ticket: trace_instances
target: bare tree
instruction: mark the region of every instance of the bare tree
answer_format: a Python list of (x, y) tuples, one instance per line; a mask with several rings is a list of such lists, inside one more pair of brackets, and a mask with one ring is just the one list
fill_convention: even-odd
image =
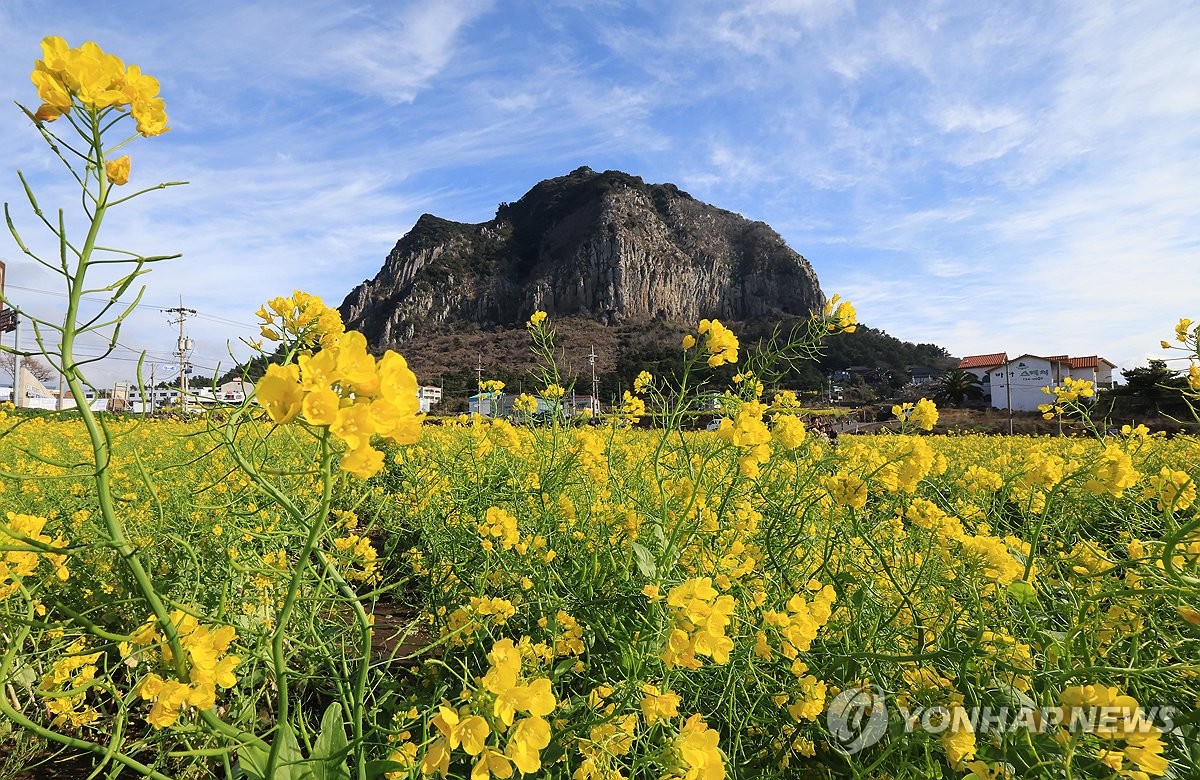
[[(22, 359), (22, 366), (41, 382), (50, 382), (56, 380), (56, 375), (54, 371), (37, 357), (30, 356)], [(0, 352), (0, 370), (6, 371), (10, 375), (14, 375), (15, 367), (15, 355), (5, 352)]]

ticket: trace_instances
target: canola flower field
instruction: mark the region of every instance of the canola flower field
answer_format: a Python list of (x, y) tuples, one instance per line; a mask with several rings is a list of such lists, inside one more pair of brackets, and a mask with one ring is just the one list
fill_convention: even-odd
[[(320, 780), (441, 777), (696, 780), (731, 778), (1194, 778), (1200, 775), (1200, 504), (1196, 503), (1200, 440), (1153, 436), (1139, 427), (1105, 439), (1088, 423), (1089, 382), (1047, 388), (1045, 413), (1088, 435), (1068, 438), (928, 437), (939, 413), (929, 400), (895, 406), (899, 435), (847, 437), (836, 447), (805, 429), (795, 394), (780, 386), (781, 367), (818, 355), (822, 339), (855, 329), (855, 308), (836, 296), (796, 328), (748, 351), (721, 321), (703, 319), (680, 345), (681, 379), (672, 385), (643, 372), (613, 413), (593, 422), (561, 417), (535, 426), (539, 397), (518, 397), (518, 423), (474, 418), (430, 427), (417, 412), (416, 379), (401, 354), (377, 355), (317, 297), (297, 292), (259, 309), (268, 369), (245, 404), (186, 422), (112, 417), (83, 408), (64, 417), (0, 410), (0, 778), (58, 776)], [(50, 220), (22, 178), (33, 222), (51, 235), (59, 257), (42, 257), (24, 241), (9, 210), (8, 226), (22, 252), (62, 277), (68, 304), (61, 322), (27, 317), (74, 397), (84, 396), (86, 362), (75, 357), (76, 337), (92, 332), (115, 341), (137, 279), (162, 258), (102, 247), (102, 222), (129, 200), (177, 182), (120, 194), (135, 172), (128, 144), (169, 130), (157, 81), (91, 42), (76, 48), (50, 36), (31, 76), (43, 105), (24, 112), (81, 189), (87, 236), (68, 238), (65, 219)], [(566, 395), (551, 318), (535, 311), (528, 322), (542, 401)], [(1190, 364), (1188, 399), (1200, 401), (1200, 328), (1183, 319), (1175, 338)], [(682, 432), (701, 392), (724, 391), (719, 429)], [(96, 314), (80, 314), (84, 293), (110, 294)], [(652, 413), (656, 428), (634, 427)]]
[[(331, 522), (314, 550), (359, 599), (340, 598), (325, 576), (301, 583), (286, 635), (297, 712), (315, 734), (323, 706), (366, 667), (363, 747), (386, 776), (783, 777), (1105, 777), (1195, 776), (1200, 618), (1194, 599), (1200, 536), (1195, 530), (1195, 472), (1200, 442), (1134, 434), (1114, 444), (1082, 439), (891, 436), (849, 437), (834, 449), (776, 411), (767, 443), (738, 446), (733, 434), (645, 431), (616, 427), (534, 428), (481, 420), (425, 430), (417, 444), (393, 450), (377, 478), (340, 482)], [(78, 470), (46, 466), (45, 458), (68, 462), (88, 444), (78, 423), (33, 420), (2, 441), (5, 468), (42, 478), (0, 481), (10, 531), (42, 541), (56, 552), (5, 552), (6, 626), (24, 625), (22, 641), (9, 645), (5, 673), (14, 703), (35, 722), (106, 744), (113, 738), (144, 765), (170, 775), (222, 746), (249, 768), (231, 736), (202, 732), (199, 714), (210, 710), (246, 732), (262, 731), (263, 700), (272, 698), (271, 633), (306, 539), (225, 456), (210, 454), (212, 432), (198, 422), (114, 422), (113, 492), (133, 544), (170, 605), (190, 667), (187, 682), (173, 676), (171, 650), (95, 521), (95, 490)], [(841, 691), (872, 686), (898, 702), (944, 708), (1127, 706), (1130, 720), (1090, 734), (1061, 727), (981, 735), (960, 719), (941, 732), (908, 731), (894, 718), (878, 743), (850, 756), (828, 726), (827, 707)], [(321, 503), (311, 436), (261, 423), (244, 431), (302, 506)], [(392, 623), (360, 654), (348, 610), (391, 605)], [(1178, 709), (1171, 732), (1136, 721), (1151, 704)]]

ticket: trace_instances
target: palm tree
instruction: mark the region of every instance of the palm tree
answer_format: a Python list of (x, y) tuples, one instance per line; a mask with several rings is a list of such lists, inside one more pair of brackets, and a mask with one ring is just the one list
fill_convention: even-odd
[(979, 400), (983, 398), (984, 392), (981, 379), (972, 373), (959, 369), (951, 369), (937, 381), (934, 399), (939, 403), (950, 406), (961, 406), (968, 400)]

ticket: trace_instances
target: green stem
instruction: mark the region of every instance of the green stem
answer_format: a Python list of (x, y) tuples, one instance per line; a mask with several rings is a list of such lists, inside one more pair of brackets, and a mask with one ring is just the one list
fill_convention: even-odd
[[(320, 471), (322, 478), (322, 494), (319, 508), (312, 519), (312, 525), (300, 554), (272, 634), (271, 655), (278, 688), (278, 701), (276, 709), (277, 726), (287, 724), (290, 713), (289, 675), (284, 651), (286, 630), (297, 602), (300, 586), (308, 570), (309, 562), (325, 529), (332, 501), (332, 482), (331, 467), (333, 456), (328, 430), (322, 430)], [(266, 777), (274, 777), (283, 739), (275, 738), (272, 743), (265, 771)]]
[[(168, 611), (138, 553), (128, 540), (123, 521), (118, 517), (112, 496), (110, 474), (112, 456), (110, 434), (88, 405), (84, 404), (77, 409), (89, 436), (99, 509), (110, 542), (135, 580), (139, 592), (146, 601), (162, 630), (172, 651), (174, 668), (179, 680), (188, 681), (187, 657), (180, 643), (178, 633)], [(68, 305), (62, 328), (61, 354), (64, 379), (76, 399), (85, 397), (84, 382), (73, 355), (82, 295), (85, 288), (85, 279), (105, 214), (109, 185), (102, 171), (104, 163), (97, 115), (93, 112), (91, 142), (94, 155), (88, 162), (97, 169), (97, 186), (96, 205), (85, 241), (79, 252), (74, 274), (68, 283)], [(214, 730), (243, 741), (264, 744), (259, 738), (226, 724), (209, 711), (199, 715)]]
[(367, 780), (364, 735), (364, 707), (368, 677), (371, 660), (372, 636), (372, 628), (361, 599), (353, 590), (334, 565), (324, 553), (317, 551), (317, 557), (336, 586), (338, 591), (344, 595), (353, 608), (359, 632), (359, 648), (361, 660), (355, 676), (351, 704), (351, 717), (356, 756), (355, 766), (358, 780)]

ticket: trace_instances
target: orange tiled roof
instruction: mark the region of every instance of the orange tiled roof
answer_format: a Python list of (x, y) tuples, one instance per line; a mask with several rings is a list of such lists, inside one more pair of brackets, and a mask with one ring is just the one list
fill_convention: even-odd
[(963, 357), (958, 364), (958, 369), (981, 368), (988, 368), (1001, 365), (1005, 362), (1006, 357), (1006, 353), (995, 353), (989, 354)]
[(1109, 361), (1096, 355), (1070, 358), (1069, 361), (1071, 368), (1099, 368), (1100, 363), (1105, 363), (1111, 368), (1117, 367)]

